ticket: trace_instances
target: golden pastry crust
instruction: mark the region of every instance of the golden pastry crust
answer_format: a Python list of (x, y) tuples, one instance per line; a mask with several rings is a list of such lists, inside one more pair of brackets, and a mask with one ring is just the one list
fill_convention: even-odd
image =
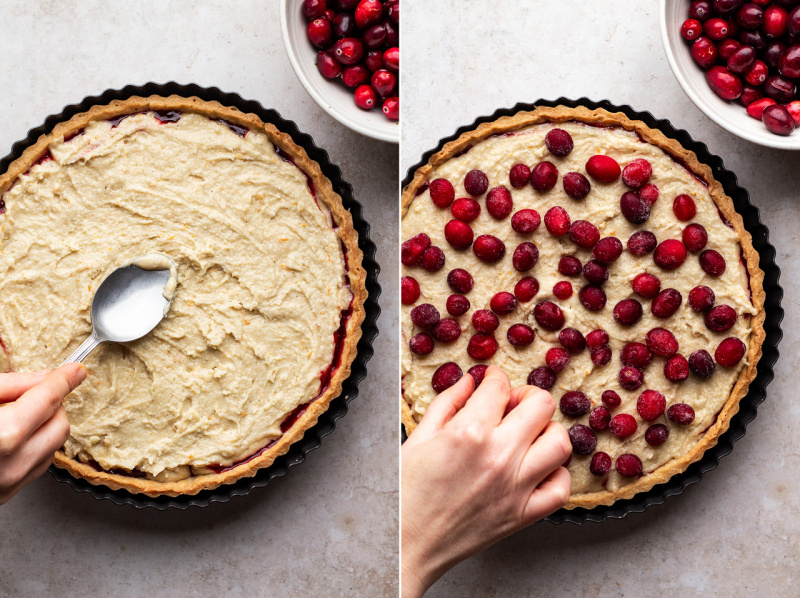
[(55, 454), (55, 465), (95, 485), (104, 485), (114, 490), (122, 489), (151, 496), (168, 496), (191, 495), (255, 475), (258, 470), (270, 466), (276, 458), (286, 453), (291, 445), (303, 438), (306, 431), (314, 426), (333, 400), (341, 394), (343, 382), (348, 378), (356, 355), (365, 313), (364, 304), (367, 298), (366, 272), (362, 266), (363, 254), (358, 245), (358, 233), (354, 230), (351, 214), (343, 206), (342, 199), (334, 190), (331, 182), (322, 172), (318, 163), (310, 158), (302, 147), (294, 143), (290, 136), (269, 123), (264, 123), (257, 115), (194, 97), (187, 98), (175, 95), (164, 97), (155, 95), (147, 97), (133, 97), (91, 109), (55, 126), (50, 134), (42, 136), (17, 159), (0, 178), (0, 196), (12, 186), (17, 177), (29, 170), (44, 153), (52, 141), (76, 134), (92, 121), (112, 119), (119, 116), (141, 112), (170, 110), (196, 113), (226, 121), (265, 133), (271, 142), (289, 155), (297, 167), (313, 181), (318, 200), (323, 201), (331, 212), (338, 227), (335, 231), (346, 250), (348, 266), (347, 274), (353, 298), (339, 365), (323, 393), (310, 404), (289, 429), (271, 446), (247, 461), (220, 473), (197, 475), (179, 481), (161, 482), (97, 470), (93, 466), (68, 457), (62, 450)]
[[(607, 490), (570, 496), (566, 509), (579, 507), (589, 509), (603, 505), (612, 505), (616, 500), (628, 499), (657, 485), (684, 471), (693, 463), (701, 459), (706, 450), (716, 445), (720, 436), (729, 428), (732, 417), (738, 412), (741, 399), (746, 395), (750, 384), (756, 375), (765, 336), (764, 326), (765, 314), (764, 308), (765, 294), (763, 287), (764, 274), (759, 265), (759, 256), (753, 247), (751, 235), (744, 227), (742, 218), (736, 211), (730, 197), (726, 195), (721, 184), (714, 178), (710, 167), (700, 162), (695, 153), (686, 149), (678, 142), (640, 121), (632, 120), (622, 113), (612, 113), (604, 109), (557, 107), (541, 107), (483, 124), (448, 143), (424, 165), (417, 169), (412, 180), (402, 191), (401, 220), (405, 216), (412, 202), (435, 168), (474, 145), (496, 134), (511, 132), (540, 123), (560, 123), (572, 121), (601, 126), (618, 127), (637, 133), (642, 140), (660, 148), (707, 184), (711, 197), (725, 219), (731, 223), (741, 245), (743, 258), (748, 272), (753, 305), (757, 312), (752, 319), (752, 331), (748, 340), (747, 362), (715, 422), (698, 440), (689, 451), (615, 492)], [(401, 396), (401, 418), (407, 434), (411, 434), (417, 423), (405, 398)]]

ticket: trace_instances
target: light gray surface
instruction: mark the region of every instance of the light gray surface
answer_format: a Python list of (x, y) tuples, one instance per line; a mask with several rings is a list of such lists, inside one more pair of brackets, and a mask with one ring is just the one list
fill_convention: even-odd
[[(255, 596), (396, 595), (397, 523), (397, 456), (398, 430), (396, 404), (390, 397), (397, 397), (397, 328), (386, 307), (368, 374), (346, 416), (305, 463), (246, 497), (192, 511), (142, 512), (93, 499), (45, 476), (0, 509), (0, 596), (174, 595), (193, 596), (251, 595)], [(360, 137), (326, 115), (305, 93), (287, 62), (281, 38), (277, 0), (227, 3), (223, 1), (109, 3), (108, 2), (0, 2), (0, 57), (0, 155), (48, 115), (106, 89), (154, 81), (174, 81), (220, 87), (278, 110), (324, 147), (352, 185), (370, 224), (381, 264), (382, 306), (392, 306), (397, 302), (396, 263), (397, 147)]]
[(478, 5), (457, 0), (403, 0), (403, 120), (402, 174), (441, 139), (480, 116), (517, 103), (557, 97), (606, 99), (666, 118), (720, 155), (750, 194), (771, 234), (786, 291), (784, 333), (775, 381), (769, 386), (768, 397), (745, 436), (715, 470), (682, 495), (623, 520), (582, 526), (538, 524), (456, 567), (431, 590), (430, 597), (493, 596), (682, 596), (797, 596), (797, 565), (800, 552), (800, 453), (796, 442), (800, 411), (797, 399), (798, 344), (797, 257), (800, 216), (797, 205), (800, 182), (800, 154), (767, 150), (738, 139), (709, 121), (684, 95), (668, 67), (658, 36), (657, 2), (612, 0), (606, 2), (541, 0), (534, 2), (499, 0)]

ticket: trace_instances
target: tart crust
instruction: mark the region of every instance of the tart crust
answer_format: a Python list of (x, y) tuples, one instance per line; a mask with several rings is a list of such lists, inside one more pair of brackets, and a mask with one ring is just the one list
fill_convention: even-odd
[[(599, 506), (613, 504), (616, 500), (628, 499), (657, 485), (684, 471), (693, 463), (701, 459), (706, 450), (716, 445), (720, 436), (729, 428), (732, 417), (738, 412), (741, 399), (746, 395), (750, 384), (756, 375), (765, 336), (764, 326), (765, 314), (764, 308), (765, 294), (763, 287), (764, 274), (759, 265), (759, 256), (753, 247), (751, 235), (744, 227), (742, 218), (735, 209), (731, 198), (726, 195), (721, 184), (713, 176), (711, 168), (699, 161), (695, 153), (684, 148), (679, 142), (648, 126), (644, 122), (630, 119), (623, 113), (583, 107), (540, 107), (485, 123), (449, 142), (424, 165), (417, 169), (411, 182), (402, 191), (401, 222), (420, 189), (435, 168), (491, 136), (515, 131), (541, 123), (561, 123), (569, 121), (608, 127), (619, 127), (636, 133), (644, 141), (660, 148), (707, 184), (710, 195), (724, 218), (731, 223), (741, 245), (743, 259), (748, 273), (753, 305), (757, 312), (751, 319), (752, 331), (749, 338), (746, 357), (747, 363), (735, 383), (728, 399), (718, 414), (715, 422), (698, 440), (689, 451), (614, 492), (607, 490), (571, 496), (565, 508), (570, 509), (579, 507), (589, 509)], [(401, 394), (401, 418), (407, 434), (411, 434), (417, 425), (408, 402)]]
[(353, 296), (339, 365), (332, 375), (327, 388), (311, 402), (288, 430), (270, 446), (243, 462), (219, 473), (195, 475), (179, 481), (162, 482), (98, 470), (93, 466), (69, 457), (62, 450), (56, 451), (54, 464), (95, 485), (104, 485), (114, 490), (122, 489), (151, 496), (167, 496), (192, 495), (254, 475), (261, 469), (269, 466), (305, 434), (328, 408), (332, 400), (341, 395), (343, 383), (349, 376), (361, 334), (361, 325), (365, 317), (366, 285), (366, 272), (362, 266), (363, 254), (358, 245), (358, 234), (355, 230), (350, 212), (343, 206), (341, 196), (334, 191), (331, 181), (323, 174), (318, 163), (310, 158), (304, 149), (295, 143), (289, 135), (280, 131), (272, 124), (263, 122), (257, 115), (195, 97), (153, 95), (148, 97), (135, 96), (125, 100), (116, 100), (107, 105), (97, 106), (55, 126), (51, 133), (40, 137), (37, 142), (25, 149), (0, 178), (0, 196), (6, 192), (20, 175), (28, 171), (45, 152), (52, 141), (78, 134), (89, 122), (149, 111), (168, 111), (191, 112), (226, 121), (265, 133), (269, 140), (291, 157), (295, 165), (313, 181), (317, 197), (326, 204), (337, 224), (336, 233), (347, 253), (347, 278)]

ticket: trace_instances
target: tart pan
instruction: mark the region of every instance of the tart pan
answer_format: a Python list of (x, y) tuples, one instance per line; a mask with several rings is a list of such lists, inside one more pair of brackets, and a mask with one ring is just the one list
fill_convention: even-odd
[(736, 210), (743, 218), (745, 228), (752, 236), (753, 245), (760, 257), (759, 265), (765, 274), (763, 285), (766, 296), (764, 307), (766, 314), (764, 325), (766, 335), (755, 379), (750, 384), (748, 394), (741, 400), (738, 413), (732, 418), (729, 429), (719, 437), (717, 444), (706, 451), (701, 459), (665, 483), (658, 485), (627, 500), (617, 500), (613, 505), (596, 507), (592, 509), (576, 508), (570, 510), (562, 509), (545, 518), (549, 522), (559, 524), (566, 522), (577, 524), (623, 518), (629, 513), (638, 513), (650, 506), (661, 504), (671, 496), (682, 493), (687, 486), (699, 482), (705, 473), (715, 468), (720, 459), (732, 451), (734, 443), (745, 434), (747, 425), (756, 417), (758, 405), (766, 398), (766, 388), (774, 376), (773, 367), (778, 358), (778, 345), (782, 337), (781, 323), (784, 313), (781, 304), (783, 290), (779, 283), (780, 271), (775, 261), (776, 250), (769, 242), (768, 228), (760, 222), (759, 211), (750, 201), (748, 192), (738, 184), (735, 174), (726, 169), (721, 158), (711, 153), (705, 144), (694, 140), (686, 131), (676, 128), (667, 120), (659, 120), (648, 112), (639, 112), (626, 105), (617, 105), (605, 100), (599, 102), (583, 98), (575, 100), (560, 98), (554, 101), (542, 100), (532, 103), (519, 103), (512, 108), (500, 109), (490, 115), (477, 118), (472, 124), (461, 127), (451, 136), (440, 140), (436, 148), (425, 152), (418, 163), (410, 167), (402, 183), (403, 188), (410, 184), (417, 169), (425, 165), (434, 154), (442, 149), (444, 145), (481, 124), (494, 121), (503, 116), (511, 116), (520, 111), (532, 111), (538, 106), (554, 107), (560, 105), (573, 108), (583, 106), (592, 109), (600, 108), (613, 112), (621, 112), (633, 120), (639, 120), (681, 143), (683, 147), (696, 153), (699, 160), (711, 167), (714, 176), (722, 185), (726, 194), (732, 198)]
[(27, 137), (14, 144), (10, 154), (0, 161), (0, 172), (5, 172), (11, 163), (42, 135), (47, 134), (58, 124), (97, 105), (105, 105), (115, 100), (124, 100), (133, 96), (168, 95), (195, 96), (207, 101), (215, 101), (259, 116), (264, 122), (272, 124), (305, 150), (310, 158), (318, 163), (323, 173), (332, 182), (334, 191), (341, 196), (344, 207), (350, 211), (355, 229), (359, 236), (358, 244), (363, 253), (363, 266), (367, 273), (366, 282), (368, 297), (365, 303), (365, 319), (362, 325), (362, 335), (357, 347), (357, 355), (352, 365), (350, 376), (343, 382), (341, 394), (331, 402), (327, 411), (320, 416), (317, 424), (306, 432), (303, 438), (292, 445), (287, 453), (276, 459), (272, 465), (258, 471), (254, 477), (240, 479), (236, 483), (202, 491), (192, 496), (166, 497), (149, 497), (143, 494), (133, 494), (123, 490), (112, 490), (104, 486), (94, 486), (85, 480), (72, 477), (67, 471), (51, 466), (48, 471), (57, 480), (68, 484), (78, 492), (86, 492), (96, 499), (108, 499), (114, 503), (131, 505), (139, 509), (149, 507), (161, 510), (169, 508), (186, 509), (191, 506), (207, 506), (213, 502), (228, 502), (233, 496), (248, 495), (253, 488), (265, 486), (274, 478), (286, 475), (290, 466), (304, 462), (307, 453), (321, 446), (321, 439), (335, 430), (335, 421), (347, 414), (347, 404), (358, 396), (358, 384), (367, 374), (366, 364), (373, 355), (372, 343), (379, 332), (376, 325), (380, 310), (377, 300), (381, 290), (378, 281), (379, 266), (375, 260), (376, 247), (369, 237), (370, 226), (363, 218), (361, 204), (354, 199), (351, 185), (343, 179), (340, 168), (331, 162), (326, 151), (317, 147), (312, 137), (300, 131), (294, 122), (283, 118), (277, 111), (265, 108), (256, 101), (244, 99), (237, 94), (223, 92), (215, 87), (207, 88), (192, 84), (186, 85), (171, 82), (163, 84), (148, 83), (141, 86), (127, 86), (119, 90), (107, 90), (98, 96), (89, 96), (78, 104), (66, 106), (60, 114), (48, 116), (42, 125), (29, 131)]

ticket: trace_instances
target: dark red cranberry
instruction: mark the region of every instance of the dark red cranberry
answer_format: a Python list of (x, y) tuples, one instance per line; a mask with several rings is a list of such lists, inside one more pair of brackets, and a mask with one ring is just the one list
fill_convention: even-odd
[(731, 54), (727, 61), (726, 66), (728, 71), (741, 75), (744, 75), (754, 63), (756, 59), (756, 52), (752, 47), (743, 45)]
[(595, 225), (585, 220), (576, 220), (570, 225), (569, 232), (569, 236), (573, 243), (585, 249), (591, 249), (599, 241), (600, 235), (599, 231)]
[(614, 306), (613, 313), (614, 318), (621, 326), (631, 326), (640, 320), (642, 316), (642, 306), (636, 299), (623, 299)]
[(473, 250), (476, 256), (481, 260), (488, 263), (495, 263), (499, 261), (504, 257), (506, 249), (504, 243), (499, 239), (491, 235), (480, 235), (475, 240), (473, 246)]
[(612, 460), (608, 453), (601, 451), (597, 451), (592, 457), (589, 469), (592, 474), (599, 477), (605, 476), (610, 471), (612, 464)]
[(411, 321), (417, 326), (421, 328), (430, 328), (440, 321), (440, 313), (432, 304), (424, 303), (426, 304), (421, 304), (411, 310), (410, 315)]
[(689, 17), (705, 23), (713, 14), (713, 8), (710, 0), (695, 0), (690, 4), (689, 13)]
[(357, 29), (353, 15), (341, 12), (335, 15), (332, 21), (332, 24), (336, 38), (352, 37), (357, 33)]
[(428, 333), (419, 333), (409, 340), (409, 348), (411, 352), (417, 355), (426, 355), (431, 353), (434, 348), (434, 340)]
[(480, 364), (470, 367), (467, 373), (473, 377), (474, 383), (476, 388), (481, 384), (485, 376), (488, 366), (486, 365)]
[(568, 276), (576, 276), (580, 274), (582, 270), (582, 266), (579, 260), (573, 256), (564, 256), (559, 260), (558, 271), (562, 274)]
[(331, 52), (327, 51), (320, 51), (317, 55), (317, 66), (320, 73), (323, 77), (330, 79), (334, 79), (341, 74), (342, 70), (340, 63), (336, 61)]
[(591, 186), (587, 178), (583, 175), (577, 172), (569, 172), (563, 176), (562, 182), (565, 193), (572, 198), (578, 200), (584, 199), (589, 193), (591, 189)]
[(663, 269), (668, 270), (673, 270), (681, 266), (687, 257), (687, 253), (686, 248), (681, 241), (673, 239), (667, 239), (659, 244), (656, 248), (654, 254), (654, 262)]
[(477, 331), (485, 334), (489, 334), (495, 331), (499, 325), (499, 318), (489, 310), (481, 309), (474, 312), (471, 318), (472, 325)]
[(716, 13), (722, 15), (727, 15), (735, 13), (743, 3), (743, 0), (713, 0), (713, 6)]
[(583, 335), (577, 330), (573, 328), (565, 328), (560, 331), (558, 337), (559, 341), (564, 348), (572, 354), (577, 354), (583, 351), (586, 345), (586, 341)]
[(785, 104), (791, 102), (794, 98), (796, 91), (796, 86), (794, 82), (789, 79), (779, 75), (774, 75), (767, 78), (763, 86), (764, 93), (781, 104)]
[(648, 183), (642, 187), (637, 191), (637, 195), (647, 204), (651, 207), (655, 204), (659, 196), (659, 190), (657, 186), (651, 183)]
[(599, 432), (608, 429), (611, 417), (609, 410), (604, 405), (591, 410), (589, 418), (589, 424), (592, 429)]
[(696, 206), (694, 200), (689, 196), (685, 194), (681, 194), (676, 197), (673, 203), (673, 210), (677, 218), (682, 221), (687, 221), (692, 219), (696, 214)]
[(564, 281), (560, 281), (555, 283), (553, 289), (553, 293), (558, 299), (565, 300), (569, 299), (573, 293), (573, 289), (571, 283)]
[(737, 317), (736, 311), (731, 307), (727, 305), (717, 305), (707, 312), (704, 319), (706, 326), (711, 330), (715, 332), (723, 332), (728, 330), (735, 324)]
[(527, 302), (533, 299), (539, 290), (539, 284), (537, 279), (533, 277), (525, 277), (516, 283), (514, 290), (514, 294), (520, 302)]
[(436, 341), (444, 343), (451, 343), (458, 339), (461, 333), (461, 329), (459, 325), (455, 320), (448, 318), (442, 319), (433, 326), (432, 331), (432, 336)]
[(702, 23), (695, 19), (686, 19), (681, 26), (681, 34), (683, 38), (689, 41), (693, 41), (702, 35), (703, 31)]
[(599, 154), (590, 157), (586, 164), (586, 171), (592, 178), (602, 183), (611, 183), (617, 180), (622, 172), (619, 164), (616, 160), (609, 156)]
[(558, 176), (558, 170), (550, 161), (542, 161), (532, 168), (530, 179), (531, 186), (537, 191), (542, 192), (546, 192), (552, 189), (557, 182)]
[(535, 335), (533, 329), (526, 325), (518, 323), (511, 326), (507, 332), (507, 338), (510, 344), (514, 346), (522, 347), (530, 345), (534, 340)]
[(440, 208), (446, 208), (451, 205), (455, 197), (455, 192), (452, 184), (447, 179), (439, 178), (430, 182), (429, 191), (431, 199), (436, 206)]
[(741, 96), (743, 88), (741, 79), (726, 68), (721, 66), (714, 66), (706, 72), (706, 79), (709, 86), (718, 96), (726, 100), (734, 100)]
[(607, 346), (592, 348), (590, 351), (590, 358), (593, 364), (597, 366), (603, 366), (607, 364), (611, 359), (612, 353), (611, 349)]
[(708, 235), (706, 230), (701, 224), (693, 223), (684, 228), (682, 235), (682, 241), (687, 250), (694, 253), (703, 249), (707, 245)]
[(785, 35), (787, 31), (788, 13), (784, 7), (773, 5), (765, 9), (764, 16), (763, 31), (768, 38), (781, 38)]
[(647, 346), (654, 354), (669, 358), (676, 354), (679, 349), (679, 344), (673, 333), (663, 328), (654, 328), (647, 333), (645, 338)]
[(352, 12), (356, 10), (358, 3), (359, 5), (360, 0), (338, 0), (336, 3), (339, 10), (342, 11)]
[(383, 24), (377, 23), (364, 30), (362, 34), (362, 38), (366, 47), (373, 49), (382, 46), (386, 40), (387, 36), (387, 29)]
[(365, 84), (356, 88), (354, 92), (354, 100), (356, 105), (363, 110), (370, 110), (375, 107), (377, 100), (377, 95), (371, 86)]
[(574, 454), (585, 456), (593, 453), (597, 444), (597, 439), (595, 434), (588, 426), (577, 424), (569, 428), (568, 433), (572, 446), (572, 450)]
[(560, 410), (565, 416), (574, 418), (582, 416), (589, 412), (591, 408), (591, 401), (585, 394), (579, 391), (569, 391), (562, 396), (560, 400)]
[(513, 209), (513, 202), (511, 194), (507, 188), (503, 187), (495, 187), (489, 191), (486, 200), (487, 211), (495, 220), (500, 220), (504, 219), (510, 215)]
[(487, 192), (489, 183), (487, 175), (483, 171), (475, 169), (467, 173), (464, 180), (465, 189), (470, 195), (479, 196)]
[(438, 393), (440, 393), (457, 383), (463, 375), (463, 372), (459, 366), (453, 362), (447, 362), (439, 367), (434, 373), (432, 377), (432, 388)]
[(466, 197), (455, 199), (451, 206), (451, 212), (455, 218), (464, 222), (470, 222), (476, 219), (480, 214), (481, 208), (479, 203), (474, 199)]
[[(800, 7), (794, 7), (789, 13), (787, 21), (787, 30), (790, 35), (796, 36), (800, 35)], [(788, 6), (792, 5), (782, 2), (783, 6)]]
[(712, 40), (705, 36), (701, 36), (694, 41), (690, 50), (691, 55), (695, 62), (703, 69), (707, 69), (714, 65), (718, 57), (718, 52), (717, 47)]
[(539, 251), (537, 247), (534, 243), (525, 241), (517, 246), (512, 257), (512, 263), (514, 268), (520, 272), (526, 272), (535, 266), (539, 257)]
[(401, 279), (401, 300), (403, 304), (412, 304), (416, 302), (420, 295), (420, 288), (418, 282), (412, 277), (406, 276)]
[(360, 62), (364, 55), (364, 48), (362, 42), (358, 39), (354, 37), (348, 37), (337, 40), (334, 45), (333, 54), (337, 61), (346, 66), (354, 65)]
[(458, 268), (450, 271), (447, 277), (447, 283), (454, 292), (461, 294), (465, 294), (471, 291), (474, 285), (474, 279), (466, 270)]
[(621, 398), (619, 394), (612, 390), (607, 390), (602, 393), (601, 398), (602, 402), (610, 409), (614, 409), (620, 406), (621, 402)]
[(378, 0), (361, 0), (358, 4), (355, 10), (355, 17), (356, 23), (359, 29), (364, 30), (370, 26), (380, 21), (383, 14), (383, 4)]
[(557, 305), (549, 301), (545, 301), (537, 304), (534, 309), (534, 317), (539, 325), (546, 330), (555, 331), (562, 328), (565, 320), (563, 312)]
[(574, 144), (571, 135), (563, 129), (554, 128), (547, 133), (545, 137), (545, 143), (549, 151), (554, 155), (558, 157), (565, 157), (572, 151)]
[(490, 307), (497, 315), (505, 315), (513, 312), (516, 308), (518, 303), (516, 297), (511, 293), (502, 291), (495, 294), (490, 301)]
[(688, 360), (690, 370), (697, 376), (704, 379), (710, 377), (713, 373), (715, 369), (715, 364), (710, 354), (706, 351), (701, 349), (692, 353)]
[(614, 416), (609, 423), (609, 429), (612, 435), (617, 438), (626, 438), (634, 434), (638, 426), (636, 420), (632, 415), (623, 413)]
[(640, 296), (646, 298), (653, 298), (658, 294), (661, 288), (660, 279), (652, 274), (644, 272), (637, 275), (632, 281), (631, 285), (634, 292)]
[(666, 441), (669, 435), (669, 428), (664, 424), (659, 423), (651, 426), (645, 431), (645, 441), (652, 446), (660, 446)]
[(652, 175), (652, 167), (648, 160), (641, 158), (632, 161), (626, 165), (622, 172), (622, 178), (624, 183), (631, 188), (638, 189), (645, 185), (650, 179)]
[(724, 367), (732, 367), (738, 364), (743, 357), (746, 351), (746, 346), (741, 340), (735, 337), (728, 337), (719, 344), (715, 352), (715, 361)]
[(470, 302), (465, 296), (457, 294), (451, 294), (446, 301), (446, 309), (449, 314), (456, 317), (463, 315), (470, 309)]
[(404, 266), (415, 266), (421, 264), (423, 254), (431, 245), (430, 237), (426, 233), (421, 233), (404, 242), (401, 246), (401, 261)]
[(736, 20), (739, 25), (746, 29), (756, 29), (762, 26), (764, 22), (764, 9), (752, 2), (744, 4), (740, 7), (736, 14)]
[(681, 425), (689, 425), (695, 420), (695, 413), (693, 408), (687, 404), (681, 403), (673, 404), (667, 411), (668, 418), (675, 423)]
[(777, 104), (766, 107), (762, 114), (762, 121), (768, 130), (773, 133), (778, 135), (787, 136), (791, 134), (795, 128), (794, 120), (788, 110), (783, 106)]
[(779, 70), (782, 75), (794, 79), (800, 78), (800, 44), (796, 44), (787, 48), (785, 52), (781, 56), (779, 60)]
[(585, 264), (583, 268), (583, 274), (587, 281), (593, 284), (600, 285), (607, 281), (609, 276), (607, 268), (602, 264), (595, 260), (591, 260)]
[(555, 372), (557, 373), (564, 370), (570, 362), (570, 354), (565, 349), (558, 347), (549, 348), (545, 355), (545, 361), (547, 366)]
[(630, 342), (624, 346), (620, 354), (621, 361), (624, 365), (633, 366), (643, 370), (652, 362), (652, 353), (645, 344), (638, 342)]
[(557, 237), (565, 234), (569, 231), (570, 225), (570, 218), (566, 210), (558, 205), (553, 207), (549, 208), (544, 217), (544, 222), (547, 229), (550, 234)]
[(637, 477), (642, 475), (643, 469), (642, 463), (639, 457), (633, 454), (623, 454), (618, 457), (615, 466), (617, 472), (624, 477)]
[(609, 344), (610, 340), (608, 333), (604, 330), (600, 329), (597, 329), (590, 332), (586, 337), (586, 341), (587, 345), (591, 348), (598, 348), (606, 346)]
[[(382, 54), (381, 59), (382, 63), (386, 68), (395, 73), (399, 72), (399, 47), (393, 47), (388, 49)], [(372, 68), (368, 61), (368, 66), (372, 71), (381, 68), (381, 64), (376, 62), (375, 68)]]
[(665, 363), (664, 368), (664, 374), (666, 379), (674, 383), (680, 382), (686, 380), (689, 374), (689, 365), (686, 359), (681, 354), (676, 354), (668, 359)]
[(539, 226), (541, 222), (541, 219), (538, 213), (532, 209), (523, 209), (515, 212), (511, 219), (511, 225), (513, 230), (521, 234), (526, 234), (534, 232)]
[(721, 254), (714, 250), (707, 250), (702, 252), (699, 257), (700, 265), (704, 272), (712, 276), (719, 276), (726, 270), (726, 263)]
[(593, 248), (592, 255), (596, 260), (607, 265), (615, 261), (621, 256), (623, 249), (622, 241), (615, 237), (611, 236), (600, 239)]
[(307, 30), (307, 35), (312, 44), (317, 47), (323, 49), (329, 47), (333, 39), (333, 30), (329, 21), (323, 18), (318, 18), (308, 23)]
[(778, 72), (780, 56), (786, 50), (788, 46), (780, 40), (773, 40), (768, 43), (764, 50), (760, 55), (771, 71)]
[(546, 366), (542, 366), (532, 370), (528, 376), (527, 381), (528, 385), (536, 386), (548, 391), (552, 389), (556, 381), (556, 374)]
[(467, 351), (470, 357), (477, 360), (483, 360), (490, 359), (496, 352), (498, 348), (498, 344), (494, 337), (487, 334), (479, 333), (472, 336), (468, 342)]
[(640, 256), (654, 251), (657, 245), (657, 240), (654, 234), (649, 231), (637, 231), (628, 239), (627, 246), (628, 251), (634, 255)]
[(668, 288), (660, 292), (653, 300), (651, 304), (651, 311), (654, 316), (658, 318), (670, 318), (678, 309), (682, 302), (682, 295), (676, 289)]
[(322, 16), (327, 8), (325, 0), (303, 0), (302, 6), (302, 10), (307, 19), (316, 19)]
[(590, 311), (598, 311), (604, 308), (607, 300), (606, 295), (602, 288), (594, 285), (586, 285), (579, 292), (579, 299), (584, 308)]
[(666, 397), (661, 393), (652, 389), (648, 389), (639, 395), (637, 402), (637, 411), (644, 421), (654, 421), (663, 414), (666, 407)]
[(525, 186), (530, 182), (531, 174), (530, 168), (526, 165), (521, 163), (517, 163), (512, 166), (509, 173), (510, 184), (515, 188), (521, 188)]
[(620, 369), (618, 376), (618, 380), (623, 389), (630, 390), (636, 390), (644, 383), (644, 374), (640, 369), (633, 366), (625, 366)]
[(424, 251), (422, 257), (422, 265), (424, 269), (430, 272), (435, 272), (441, 269), (445, 263), (445, 254), (439, 247), (431, 246)]
[(625, 192), (620, 199), (620, 207), (623, 217), (633, 224), (641, 224), (647, 221), (650, 216), (650, 206), (636, 194), (632, 192)]

